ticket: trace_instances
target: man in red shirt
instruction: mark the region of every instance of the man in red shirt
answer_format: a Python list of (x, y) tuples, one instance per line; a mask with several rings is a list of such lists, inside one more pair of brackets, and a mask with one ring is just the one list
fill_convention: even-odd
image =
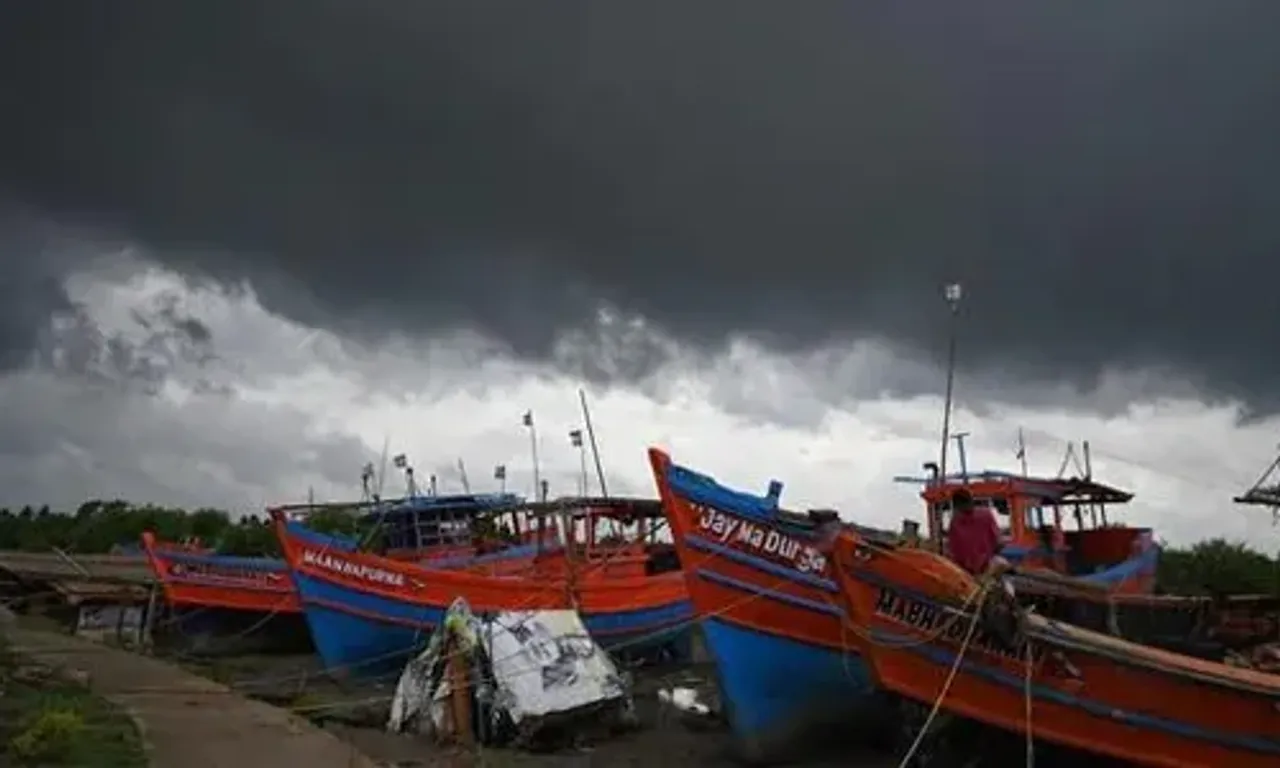
[(952, 493), (952, 514), (947, 533), (947, 544), (950, 557), (959, 565), (971, 574), (978, 575), (985, 573), (996, 557), (1001, 545), (1001, 536), (994, 511), (988, 506), (975, 506), (973, 497), (969, 489), (961, 488)]

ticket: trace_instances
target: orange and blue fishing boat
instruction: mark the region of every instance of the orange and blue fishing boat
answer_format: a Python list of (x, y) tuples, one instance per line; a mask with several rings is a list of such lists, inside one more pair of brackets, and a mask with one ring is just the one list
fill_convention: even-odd
[[(284, 558), (222, 555), (207, 547), (161, 541), (150, 531), (142, 535), (143, 548), (169, 605), (178, 608), (222, 609), (270, 614), (301, 614), (301, 605)], [(453, 495), (418, 495), (395, 500), (339, 504), (300, 504), (287, 508), (310, 514), (327, 508), (351, 513), (363, 526), (376, 526), (381, 534), (378, 539), (386, 555), (398, 559), (431, 561), (437, 568), (466, 567), (469, 558), (458, 539), (469, 539), (469, 521), (485, 510), (519, 504), (521, 497), (510, 494), (461, 494)], [(514, 549), (509, 556), (518, 557), (520, 552)]]
[(1088, 478), (1064, 477), (1033, 477), (992, 470), (937, 477), (935, 464), (926, 467), (935, 474), (920, 478), (898, 477), (896, 481), (922, 484), (930, 541), (942, 541), (949, 522), (951, 498), (956, 491), (965, 487), (979, 505), (986, 505), (996, 513), (1005, 542), (1000, 555), (1024, 573), (1048, 573), (1071, 577), (1075, 582), (1102, 587), (1110, 594), (1150, 594), (1154, 586), (1160, 550), (1150, 528), (1128, 526), (1111, 521), (1116, 506), (1131, 502), (1134, 494)]
[(750, 760), (767, 760), (827, 725), (847, 727), (872, 702), (873, 680), (846, 627), (845, 609), (827, 552), (833, 536), (842, 527), (834, 513), (793, 514), (778, 507), (782, 486), (775, 480), (763, 497), (736, 491), (690, 469), (673, 463), (665, 452), (651, 448), (648, 457), (677, 544), (688, 588), (708, 650), (714, 661), (724, 709), (740, 752)]
[[(421, 649), (453, 600), (463, 597), (476, 612), (574, 608), (582, 614), (587, 629), (602, 647), (640, 652), (682, 642), (691, 626), (692, 610), (673, 546), (654, 539), (662, 509), (654, 500), (608, 499), (569, 499), (518, 505), (486, 513), (484, 528), (508, 542), (507, 547), (485, 553), (473, 552), (466, 568), (448, 570), (358, 551), (349, 540), (318, 533), (281, 510), (272, 510), (276, 530), (318, 651), (328, 670), (370, 676), (398, 671), (408, 657)], [(495, 560), (509, 563), (499, 571), (485, 570)]]
[(898, 547), (845, 528), (835, 539), (834, 558), (851, 632), (858, 634), (867, 664), (880, 687), (917, 704), (904, 710), (917, 730), (912, 748), (926, 742), (919, 731), (931, 722), (926, 712), (934, 708), (1017, 735), (1031, 745), (1043, 741), (1138, 764), (1174, 768), (1244, 768), (1280, 765), (1280, 677), (1134, 643), (1023, 610), (1014, 603), (1004, 581), (980, 583), (952, 562), (925, 549)]
[(952, 494), (965, 487), (978, 502), (994, 510), (1007, 543), (1001, 553), (1015, 568), (1005, 576), (1015, 586), (1020, 603), (1034, 606), (1041, 615), (1144, 644), (1209, 659), (1222, 659), (1226, 651), (1261, 641), (1274, 623), (1274, 600), (1255, 596), (1204, 596), (1153, 594), (1160, 551), (1150, 528), (1117, 524), (1116, 508), (1131, 501), (1133, 494), (1088, 477), (1033, 477), (992, 471), (946, 477), (896, 478), (900, 482), (922, 483), (930, 536), (919, 544), (927, 548), (944, 541)]

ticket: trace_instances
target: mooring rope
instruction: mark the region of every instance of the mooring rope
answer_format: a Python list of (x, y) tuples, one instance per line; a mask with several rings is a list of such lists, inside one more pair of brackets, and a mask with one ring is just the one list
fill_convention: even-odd
[(1026, 764), (1027, 768), (1034, 768), (1034, 742), (1032, 722), (1032, 709), (1033, 705), (1032, 690), (1033, 656), (1029, 637), (1025, 642), (1024, 654), (1025, 658), (1025, 677), (1024, 684), (1025, 718)]
[(980, 619), (980, 611), (975, 611), (971, 620), (964, 639), (939, 693), (933, 704), (930, 712), (911, 746), (900, 762), (898, 768), (908, 768), (938, 713), (960, 668)]

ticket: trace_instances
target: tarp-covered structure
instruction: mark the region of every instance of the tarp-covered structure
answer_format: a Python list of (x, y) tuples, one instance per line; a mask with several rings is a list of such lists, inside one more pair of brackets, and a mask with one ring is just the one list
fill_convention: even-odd
[(570, 609), (504, 612), (483, 616), (474, 615), (464, 600), (455, 600), (424, 651), (403, 670), (391, 707), (388, 730), (429, 734), (466, 743), (499, 744), (528, 741), (547, 725), (569, 726), (579, 720), (629, 716), (631, 705), (629, 689), (613, 662), (588, 634), (578, 614)]

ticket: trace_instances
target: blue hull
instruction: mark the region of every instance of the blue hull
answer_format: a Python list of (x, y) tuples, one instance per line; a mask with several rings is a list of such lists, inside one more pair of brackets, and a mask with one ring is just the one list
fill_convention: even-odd
[(435, 627), (443, 617), (444, 609), (416, 606), (351, 590), (295, 572), (294, 578), (316, 649), (327, 669), (340, 669), (356, 676), (377, 678), (398, 673), (408, 658), (425, 645)]
[(824, 725), (849, 725), (871, 704), (870, 697), (874, 687), (863, 659), (852, 651), (846, 653), (738, 626), (720, 619), (706, 618), (702, 622), (706, 646), (716, 665), (723, 703), (731, 726), (745, 757), (761, 760), (786, 747), (798, 737)]
[[(377, 677), (399, 673), (408, 658), (423, 648), (444, 613), (444, 609), (419, 606), (368, 595), (301, 574), (294, 575), (317, 650), (327, 669), (343, 669), (362, 677)], [(686, 644), (693, 617), (692, 606), (687, 600), (660, 608), (618, 613), (585, 615), (584, 620), (588, 631), (607, 650), (641, 653), (668, 645), (678, 652)]]
[[(296, 571), (293, 577), (316, 648), (327, 669), (345, 669), (356, 675), (373, 677), (397, 673), (409, 657), (424, 647), (447, 607), (426, 606), (377, 596)], [(694, 616), (691, 602), (686, 600), (661, 607), (632, 611), (583, 615), (588, 632), (606, 649), (640, 653), (667, 646), (677, 649), (687, 643)]]

